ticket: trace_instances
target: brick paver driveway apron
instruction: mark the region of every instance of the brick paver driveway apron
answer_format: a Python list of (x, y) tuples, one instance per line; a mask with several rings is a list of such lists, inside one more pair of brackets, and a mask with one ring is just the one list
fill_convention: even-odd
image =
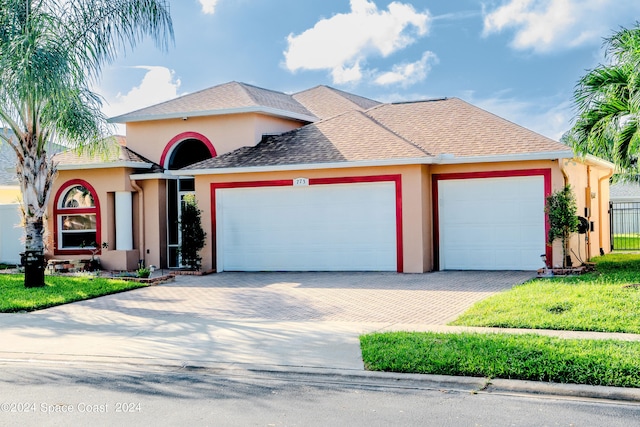
[(359, 333), (385, 329), (420, 329), (421, 325), (440, 325), (452, 320), (475, 302), (533, 277), (532, 272), (440, 272), (424, 274), (368, 273), (223, 273), (200, 277), (178, 276), (174, 282), (25, 314), (0, 314), (0, 342), (6, 343), (0, 351), (0, 357), (59, 358), (120, 360), (135, 363), (170, 363), (208, 365), (216, 363), (245, 363), (269, 365), (362, 369), (358, 340)]

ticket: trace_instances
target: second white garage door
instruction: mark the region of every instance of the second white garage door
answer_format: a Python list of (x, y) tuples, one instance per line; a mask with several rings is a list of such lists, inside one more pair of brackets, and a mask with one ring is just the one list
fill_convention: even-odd
[(540, 176), (442, 180), (438, 182), (439, 244), (440, 270), (535, 270), (543, 266), (540, 255), (545, 253), (544, 177)]
[(396, 204), (395, 185), (391, 182), (272, 187), (216, 189), (217, 271), (395, 271), (397, 266), (396, 221)]

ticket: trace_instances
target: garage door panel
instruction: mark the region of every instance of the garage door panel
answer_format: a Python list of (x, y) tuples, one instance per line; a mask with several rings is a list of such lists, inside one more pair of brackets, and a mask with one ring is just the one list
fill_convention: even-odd
[(259, 271), (354, 270), (382, 270), (395, 271), (397, 267), (395, 184), (390, 182), (373, 183), (318, 185), (302, 187), (282, 187), (218, 189), (216, 194), (218, 265), (219, 270)]
[(536, 269), (541, 266), (540, 255), (545, 252), (544, 199), (544, 178), (540, 176), (528, 176), (524, 177), (489, 178), (442, 180), (438, 182), (439, 240), (440, 269), (474, 269), (491, 270), (495, 269), (526, 270)]

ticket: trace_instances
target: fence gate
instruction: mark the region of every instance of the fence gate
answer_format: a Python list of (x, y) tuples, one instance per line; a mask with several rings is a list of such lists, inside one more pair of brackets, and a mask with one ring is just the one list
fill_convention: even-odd
[(612, 250), (640, 250), (640, 202), (610, 202), (610, 220), (611, 240)]

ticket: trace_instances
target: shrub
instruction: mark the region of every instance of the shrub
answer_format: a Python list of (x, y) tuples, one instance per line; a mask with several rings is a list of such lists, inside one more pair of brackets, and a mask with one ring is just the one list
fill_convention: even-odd
[(201, 212), (197, 206), (197, 202), (194, 195), (187, 195), (183, 198), (181, 220), (180, 224), (182, 241), (180, 251), (182, 264), (193, 270), (199, 270), (201, 265), (201, 257), (199, 254), (200, 250), (204, 247), (206, 236), (201, 224)]
[(570, 235), (578, 230), (579, 221), (577, 215), (577, 208), (575, 198), (570, 185), (566, 185), (563, 189), (557, 191), (547, 197), (546, 201), (545, 212), (547, 213), (549, 220), (548, 244), (550, 245), (557, 239), (561, 239), (563, 251), (563, 268), (571, 265), (570, 255), (568, 255), (568, 248)]
[(148, 268), (142, 267), (137, 270), (137, 277), (140, 278), (147, 278), (150, 276), (151, 272), (152, 271)]

